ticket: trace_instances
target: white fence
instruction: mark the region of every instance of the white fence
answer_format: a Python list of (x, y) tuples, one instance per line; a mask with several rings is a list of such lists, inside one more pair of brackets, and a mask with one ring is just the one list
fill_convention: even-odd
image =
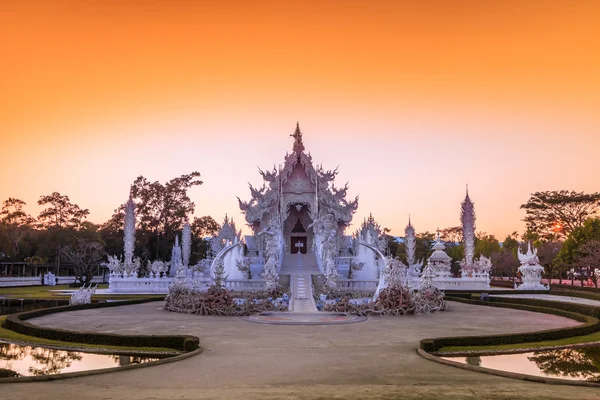
[[(25, 286), (29, 286), (42, 285), (42, 276), (38, 277), (16, 277), (0, 278), (0, 287)], [(76, 278), (75, 276), (57, 276), (58, 280), (57, 284), (61, 285), (68, 284), (75, 282)], [(92, 280), (93, 283), (98, 283), (103, 282), (103, 276), (95, 276)]]
[(265, 290), (266, 286), (265, 280), (261, 279), (243, 280), (229, 280), (229, 279), (225, 281), (225, 286), (228, 290), (237, 291), (258, 291)]

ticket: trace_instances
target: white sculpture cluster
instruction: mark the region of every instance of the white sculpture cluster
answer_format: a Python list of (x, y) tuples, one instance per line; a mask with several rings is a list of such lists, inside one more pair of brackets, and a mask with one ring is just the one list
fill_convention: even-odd
[(70, 298), (69, 305), (91, 304), (91, 299), (95, 292), (97, 288), (97, 284), (94, 286), (90, 283), (86, 289), (85, 285), (81, 286), (78, 290), (73, 292)]
[(273, 218), (265, 230), (261, 232), (258, 236), (265, 236), (265, 252), (266, 261), (263, 268), (263, 273), (262, 275), (265, 280), (266, 288), (267, 291), (275, 291), (279, 286), (279, 278), (280, 260), (283, 250), (283, 238), (279, 221)]
[(427, 265), (423, 270), (421, 277), (422, 278), (421, 283), (414, 297), (415, 309), (415, 314), (424, 314), (438, 311), (442, 311), (446, 309), (446, 303), (444, 299), (445, 295), (443, 291), (439, 289), (434, 280), (435, 276), (436, 276), (431, 266)]
[(542, 284), (541, 280), (544, 269), (539, 263), (539, 259), (537, 255), (537, 250), (534, 246), (532, 251), (531, 242), (528, 242), (528, 246), (527, 253), (523, 254), (520, 248), (518, 248), (518, 257), (521, 265), (518, 269), (522, 276), (522, 284), (520, 285), (515, 284), (515, 289), (522, 290), (548, 290), (548, 286)]
[(322, 264), (324, 268), (325, 284), (328, 289), (335, 289), (337, 286), (337, 281), (339, 277), (335, 260), (338, 254), (339, 244), (340, 238), (337, 229), (337, 224), (335, 218), (332, 214), (326, 214), (309, 226), (314, 228), (315, 248), (317, 257), (320, 257)]

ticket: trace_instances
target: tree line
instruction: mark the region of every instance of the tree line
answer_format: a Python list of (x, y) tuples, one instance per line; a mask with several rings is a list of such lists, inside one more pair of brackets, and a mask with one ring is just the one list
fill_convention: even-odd
[[(121, 255), (123, 251), (123, 232), (125, 203), (119, 206), (109, 220), (101, 224), (95, 224), (87, 220), (90, 211), (72, 202), (69, 197), (58, 192), (40, 196), (37, 203), (44, 208), (36, 218), (26, 212), (26, 204), (23, 200), (12, 198), (3, 201), (0, 213), (0, 260), (38, 264), (52, 264), (59, 270), (61, 263), (69, 263), (80, 280), (85, 283), (91, 279), (91, 272), (106, 255)], [(141, 260), (143, 265), (156, 259), (169, 260), (175, 237), (195, 210), (195, 205), (188, 196), (188, 189), (202, 184), (199, 172), (194, 172), (174, 178), (165, 183), (150, 181), (141, 175), (133, 182), (130, 193), (136, 204), (136, 234), (135, 253)], [(214, 235), (220, 227), (211, 216), (194, 217), (190, 222), (192, 229), (192, 252), (190, 262), (195, 262), (205, 257), (210, 245), (204, 238)]]

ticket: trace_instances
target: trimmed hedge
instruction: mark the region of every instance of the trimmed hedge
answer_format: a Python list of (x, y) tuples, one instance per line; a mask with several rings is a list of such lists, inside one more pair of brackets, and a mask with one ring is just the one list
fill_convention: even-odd
[(570, 303), (564, 303), (533, 299), (511, 299), (507, 302), (508, 298), (492, 298), (485, 302), (456, 297), (448, 297), (446, 299), (464, 303), (517, 309), (552, 314), (573, 319), (584, 323), (584, 324), (572, 327), (540, 331), (493, 335), (449, 337), (433, 338), (424, 339), (420, 341), (420, 348), (428, 352), (434, 352), (443, 347), (452, 346), (467, 346), (511, 344), (563, 339), (576, 336), (588, 335), (600, 330), (600, 321), (597, 317), (600, 313), (600, 307), (596, 307)]
[(560, 284), (551, 284), (551, 289), (571, 290), (576, 291), (587, 292), (591, 292), (600, 294), (600, 288), (593, 287), (587, 286), (580, 286)]
[(36, 337), (60, 341), (102, 345), (133, 347), (160, 347), (189, 352), (199, 348), (199, 338), (194, 336), (174, 335), (128, 335), (65, 330), (39, 326), (25, 322), (27, 320), (55, 313), (82, 310), (137, 304), (161, 300), (163, 299), (150, 298), (137, 300), (99, 303), (58, 307), (29, 311), (16, 314), (8, 315), (2, 327), (23, 334)]
[(600, 301), (600, 292), (580, 291), (575, 290), (557, 289), (552, 288), (549, 294), (582, 298)]

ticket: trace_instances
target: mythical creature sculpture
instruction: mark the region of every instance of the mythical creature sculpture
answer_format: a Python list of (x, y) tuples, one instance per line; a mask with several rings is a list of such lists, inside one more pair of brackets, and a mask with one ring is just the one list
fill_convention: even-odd
[(169, 267), (170, 263), (166, 263), (158, 260), (151, 263), (150, 270), (154, 278), (155, 277), (160, 277), (166, 273)]
[(530, 242), (528, 242), (528, 249), (526, 254), (522, 253), (520, 248), (518, 248), (518, 257), (521, 265), (518, 269), (522, 276), (523, 283), (518, 286), (515, 282), (515, 288), (521, 290), (548, 290), (547, 286), (542, 284), (541, 280), (544, 269), (539, 263), (539, 259), (537, 255), (537, 250), (534, 246), (533, 250)]
[(72, 305), (88, 304), (91, 303), (91, 298), (95, 292), (97, 287), (97, 284), (94, 286), (90, 283), (86, 289), (85, 285), (81, 286), (78, 290), (73, 292), (70, 299), (69, 304)]
[(116, 255), (110, 256), (110, 255), (107, 257), (109, 261), (101, 264), (109, 269), (111, 275), (116, 274), (120, 274), (124, 272), (123, 270), (123, 266), (119, 259)]

